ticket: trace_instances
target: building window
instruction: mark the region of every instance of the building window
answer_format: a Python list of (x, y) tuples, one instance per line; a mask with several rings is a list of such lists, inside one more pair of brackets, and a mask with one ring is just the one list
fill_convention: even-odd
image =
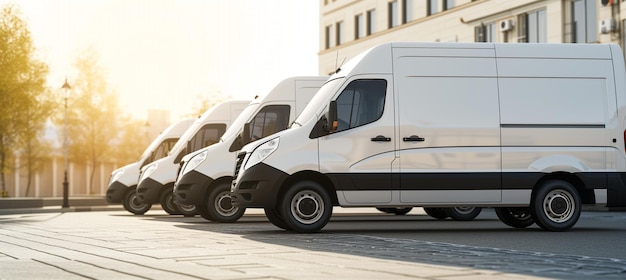
[(398, 25), (399, 25), (398, 8), (398, 2), (396, 1), (392, 1), (388, 3), (388, 28), (392, 28)]
[(444, 0), (443, 3), (443, 11), (448, 10), (454, 7), (455, 5), (455, 1), (453, 0)]
[(367, 11), (367, 16), (366, 35), (370, 35), (374, 33), (375, 32), (376, 24), (375, 26), (376, 19), (376, 15), (375, 10), (371, 10)]
[(597, 4), (595, 0), (572, 0), (572, 5), (572, 43), (588, 43), (597, 41), (597, 10), (596, 6)]
[(355, 16), (355, 40), (361, 38), (365, 36), (365, 21), (364, 16), (363, 14), (359, 14)]
[(438, 11), (438, 4), (439, 0), (428, 0), (427, 5), (427, 12), (429, 16), (432, 15), (436, 14)]
[(622, 34), (621, 39), (622, 37), (622, 49), (624, 53), (625, 58), (626, 56), (626, 23), (626, 19), (625, 19), (623, 20), (622, 21), (622, 26), (621, 30)]
[(497, 28), (496, 23), (493, 23), (485, 25), (480, 25), (475, 27), (475, 42), (497, 42)]
[(518, 42), (539, 43), (547, 43), (547, 19), (546, 10), (541, 10), (539, 11), (532, 12), (518, 16)]
[(344, 40), (343, 21), (340, 21), (335, 24), (336, 30), (336, 39), (335, 43), (337, 46), (341, 45), (344, 41)]
[(402, 22), (403, 24), (408, 22), (412, 20), (413, 19), (412, 14), (413, 4), (413, 0), (403, 0), (402, 5)]
[(325, 45), (326, 49), (334, 47), (334, 42), (333, 44), (334, 36), (333, 27), (332, 25), (328, 25), (325, 29)]

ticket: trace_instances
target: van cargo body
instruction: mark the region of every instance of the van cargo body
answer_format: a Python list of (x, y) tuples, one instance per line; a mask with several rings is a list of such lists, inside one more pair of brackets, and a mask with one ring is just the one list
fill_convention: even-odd
[(550, 44), (434, 43), (388, 43), (373, 48), (352, 59), (332, 76), (296, 121), (300, 125), (261, 142), (253, 142), (243, 148), (239, 156), (238, 171), (232, 190), (234, 204), (247, 207), (262, 207), (277, 226), (303, 232), (319, 231), (331, 216), (332, 205), (388, 207), (422, 206), (427, 207), (495, 207), (499, 218), (507, 225), (522, 228), (536, 223), (544, 229), (556, 231), (569, 230), (578, 220), (582, 204), (604, 205), (609, 207), (626, 206), (626, 189), (624, 183), (626, 164), (625, 148), (626, 86), (622, 50), (616, 45)]
[(185, 156), (181, 162), (182, 167), (174, 186), (174, 201), (179, 204), (195, 205), (200, 215), (205, 219), (220, 222), (233, 222), (238, 220), (246, 210), (242, 207), (235, 207), (231, 206), (230, 187), (237, 153), (243, 145), (253, 140), (262, 139), (287, 128), (307, 105), (321, 86), (329, 78), (320, 76), (304, 76), (287, 78), (279, 83), (267, 94), (252, 101), (233, 123), (221, 138), (220, 142)]

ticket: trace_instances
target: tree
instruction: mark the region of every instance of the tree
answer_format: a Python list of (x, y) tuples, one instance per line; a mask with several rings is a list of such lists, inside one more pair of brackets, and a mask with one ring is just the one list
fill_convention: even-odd
[(113, 154), (115, 162), (125, 164), (137, 161), (143, 152), (151, 142), (148, 136), (147, 138), (146, 122), (133, 119), (129, 117), (125, 117), (121, 120), (120, 131), (117, 136), (118, 140)]
[(2, 195), (6, 195), (5, 173), (10, 169), (8, 163), (15, 151), (29, 145), (19, 145), (29, 139), (27, 143), (36, 139), (30, 139), (43, 125), (47, 116), (38, 105), (39, 98), (45, 91), (45, 78), (47, 74), (47, 65), (34, 58), (34, 48), (30, 32), (25, 22), (21, 19), (19, 10), (12, 5), (8, 5), (1, 8), (0, 13), (0, 104), (4, 105), (0, 107), (0, 182)]
[(73, 161), (87, 164), (91, 169), (87, 190), (91, 190), (95, 173), (94, 169), (99, 164), (113, 159), (112, 153), (118, 131), (120, 111), (117, 94), (111, 89), (107, 83), (104, 71), (98, 64), (98, 56), (93, 48), (87, 48), (77, 59), (74, 65), (78, 74), (72, 85), (71, 95), (68, 99), (68, 122), (69, 154)]
[(54, 107), (54, 103), (51, 97), (53, 96), (50, 91), (44, 91), (47, 93), (35, 97), (36, 102), (29, 107), (25, 117), (27, 117), (20, 143), (21, 149), (21, 154), (19, 155), (22, 160), (23, 165), (17, 166), (17, 168), (26, 168), (27, 174), (27, 181), (26, 190), (24, 195), (28, 196), (30, 191), (33, 175), (42, 168), (46, 160), (50, 156), (52, 149), (52, 143), (47, 142), (44, 137), (45, 127), (45, 122), (52, 114)]

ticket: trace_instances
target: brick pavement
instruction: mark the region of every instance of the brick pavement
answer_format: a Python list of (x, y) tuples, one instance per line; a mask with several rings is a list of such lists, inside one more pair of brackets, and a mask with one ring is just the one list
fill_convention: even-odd
[(467, 246), (446, 243), (375, 237), (341, 233), (293, 234), (278, 230), (263, 218), (261, 212), (250, 209), (241, 222), (233, 224), (214, 224), (201, 219), (167, 216), (160, 210), (161, 215), (133, 216), (124, 211), (40, 213), (0, 215), (0, 279), (504, 279), (536, 279), (540, 278), (581, 279), (626, 279), (626, 262), (622, 260), (571, 256)]

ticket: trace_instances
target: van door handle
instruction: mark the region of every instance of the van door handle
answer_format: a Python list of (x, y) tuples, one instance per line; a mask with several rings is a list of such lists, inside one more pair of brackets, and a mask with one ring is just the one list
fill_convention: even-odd
[(420, 142), (425, 141), (425, 138), (420, 137), (416, 135), (413, 135), (409, 137), (403, 137), (403, 141), (408, 142)]
[(391, 138), (386, 137), (382, 135), (379, 135), (373, 138), (371, 138), (371, 141), (378, 142), (387, 142), (391, 141)]

